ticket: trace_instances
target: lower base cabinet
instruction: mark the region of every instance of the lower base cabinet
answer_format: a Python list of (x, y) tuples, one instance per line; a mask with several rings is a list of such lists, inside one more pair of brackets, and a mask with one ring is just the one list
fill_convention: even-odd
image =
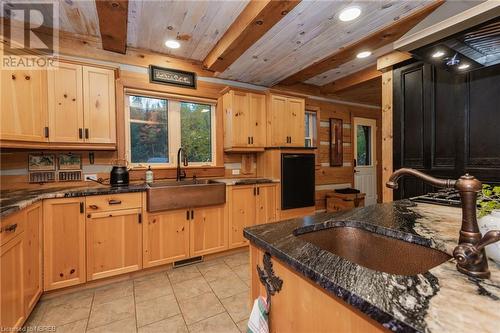
[(144, 267), (150, 267), (169, 263), (195, 256), (204, 255), (221, 251), (227, 249), (227, 224), (225, 205), (207, 207), (192, 209), (182, 209), (149, 214), (143, 229)]
[(89, 281), (139, 270), (142, 266), (142, 216), (140, 208), (93, 213), (87, 215), (86, 231), (87, 253), (87, 280)]
[(21, 327), (36, 304), (42, 292), (42, 241), (41, 237), (42, 231), (42, 206), (40, 202), (9, 216), (1, 221), (0, 237), (1, 241), (0, 252), (0, 323), (1, 331), (12, 331)]

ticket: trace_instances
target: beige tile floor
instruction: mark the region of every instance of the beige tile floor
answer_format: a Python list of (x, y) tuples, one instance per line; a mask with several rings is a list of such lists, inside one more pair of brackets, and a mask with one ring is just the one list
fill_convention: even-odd
[(249, 302), (249, 258), (248, 251), (242, 252), (206, 261), (198, 264), (151, 274), (132, 280), (114, 283), (103, 287), (71, 293), (40, 301), (29, 318), (26, 327), (55, 326), (57, 332), (118, 332), (122, 333), (133, 332), (212, 332), (216, 333), (233, 332), (246, 332), (246, 324), (250, 313)]

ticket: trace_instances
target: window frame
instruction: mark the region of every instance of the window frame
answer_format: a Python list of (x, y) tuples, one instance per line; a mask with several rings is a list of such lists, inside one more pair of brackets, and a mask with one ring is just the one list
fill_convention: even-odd
[[(177, 152), (181, 145), (181, 116), (180, 111), (181, 107), (181, 103), (205, 104), (210, 106), (211, 118), (210, 122), (211, 128), (211, 162), (189, 162), (187, 168), (194, 167), (212, 167), (216, 166), (216, 102), (207, 100), (185, 98), (173, 97), (167, 94), (163, 95), (155, 92), (150, 94), (146, 92), (132, 91), (127, 91), (124, 95), (124, 107), (125, 115), (124, 119), (125, 125), (125, 157), (129, 165), (133, 168), (138, 168), (142, 169), (150, 167), (153, 169), (163, 169), (176, 167)], [(167, 101), (167, 126), (168, 148), (168, 163), (132, 163), (131, 158), (131, 149), (130, 126), (131, 122), (130, 115), (130, 111), (129, 96), (138, 96), (147, 98), (164, 99)]]
[[(315, 111), (306, 109), (305, 112), (304, 125), (305, 127), (306, 119), (309, 118), (309, 126), (308, 128), (310, 136), (305, 136), (305, 131), (304, 134), (305, 137), (304, 144), (307, 139), (311, 139), (311, 146), (309, 147), (313, 147), (317, 146), (318, 138), (318, 131), (317, 127), (318, 119), (318, 113)], [(314, 117), (316, 121), (311, 121)], [(311, 116), (307, 115), (310, 114)]]

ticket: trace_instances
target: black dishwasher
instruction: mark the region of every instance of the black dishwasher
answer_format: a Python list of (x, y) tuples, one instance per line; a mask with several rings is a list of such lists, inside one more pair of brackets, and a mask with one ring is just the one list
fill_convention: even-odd
[(315, 204), (315, 154), (299, 154), (283, 153), (281, 156), (281, 209), (283, 210), (314, 206)]

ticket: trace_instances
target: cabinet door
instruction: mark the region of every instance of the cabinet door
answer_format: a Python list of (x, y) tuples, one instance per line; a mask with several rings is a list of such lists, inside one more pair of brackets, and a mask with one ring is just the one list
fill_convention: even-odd
[(150, 267), (169, 263), (189, 257), (189, 222), (190, 214), (189, 210), (184, 209), (180, 210), (167, 211), (155, 214), (149, 214), (147, 223), (144, 224), (144, 240), (143, 244), (144, 254), (144, 267)]
[(288, 136), (290, 136), (288, 146), (301, 147), (305, 146), (305, 103), (303, 99), (295, 98), (288, 98), (287, 101)]
[(65, 198), (63, 199), (52, 199), (44, 201), (43, 206), (44, 224), (43, 222), (44, 248), (44, 290), (51, 290), (83, 283), (86, 281), (85, 268), (85, 228), (84, 199), (80, 198)]
[(116, 128), (114, 71), (113, 70), (83, 66), (83, 91), (84, 107), (85, 141), (89, 143), (116, 143)]
[(24, 269), (24, 302), (26, 313), (29, 314), (36, 304), (43, 290), (42, 283), (42, 217), (42, 203), (37, 203), (26, 209), (25, 214), (26, 220), (24, 238), (24, 247), (23, 251), (24, 255), (24, 261), (23, 265)]
[(255, 224), (256, 214), (255, 208), (256, 208), (255, 192), (256, 190), (254, 186), (233, 186), (231, 190), (229, 216), (230, 214), (229, 239), (229, 248), (242, 246), (248, 244), (247, 240), (243, 236), (243, 229), (248, 226)]
[(24, 141), (43, 142), (47, 141), (45, 130), (47, 126), (47, 76), (46, 70), (13, 70), (5, 69), (0, 71), (1, 79), (1, 104), (0, 139), (5, 140), (17, 140)]
[(276, 184), (270, 185), (260, 185), (257, 187), (256, 206), (256, 223), (261, 224), (268, 223), (276, 221)]
[(286, 146), (287, 144), (289, 134), (288, 129), (290, 125), (288, 120), (287, 103), (287, 97), (271, 95), (270, 108), (268, 117), (270, 121), (270, 141), (268, 144), (271, 146)]
[(94, 213), (88, 215), (86, 232), (87, 236), (87, 280), (94, 280), (139, 270), (142, 266), (142, 227), (141, 229), (142, 218), (140, 209), (127, 209), (114, 211)]
[(265, 147), (266, 143), (266, 129), (265, 125), (266, 113), (266, 108), (265, 95), (249, 93), (249, 112), (250, 118), (248, 126), (249, 130), (249, 136), (251, 137), (251, 141), (250, 145), (254, 147)]
[(249, 130), (248, 126), (250, 121), (249, 102), (249, 94), (244, 92), (236, 91), (231, 91), (232, 99), (232, 142), (232, 146), (239, 147), (244, 147), (250, 144), (249, 136), (250, 138)]
[(220, 206), (201, 208), (192, 210), (192, 217), (190, 221), (190, 256), (198, 256), (221, 251), (227, 248), (227, 225), (224, 217), (225, 213), (224, 205)]
[(2, 331), (7, 331), (9, 329), (21, 327), (25, 319), (25, 310), (23, 292), (23, 241), (23, 233), (0, 247), (0, 326)]
[(82, 77), (82, 66), (68, 63), (60, 63), (57, 69), (48, 71), (48, 97), (49, 137), (50, 142), (82, 142), (84, 133), (83, 112)]

